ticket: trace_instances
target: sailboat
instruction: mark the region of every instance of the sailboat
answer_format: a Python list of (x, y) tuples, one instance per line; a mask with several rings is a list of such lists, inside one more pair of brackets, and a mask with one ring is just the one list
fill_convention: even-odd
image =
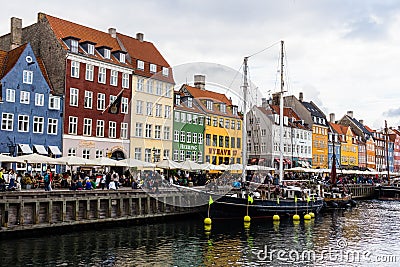
[(283, 178), (283, 86), (284, 88), (283, 76), (284, 42), (281, 40), (281, 70), (280, 74), (281, 78), (280, 107), (280, 148), (279, 185), (262, 185), (250, 182), (246, 182), (246, 151), (247, 147), (246, 138), (246, 121), (247, 91), (248, 87), (247, 76), (247, 67), (248, 57), (244, 57), (244, 77), (243, 90), (244, 98), (242, 148), (243, 153), (242, 184), (241, 189), (233, 190), (222, 196), (217, 195), (210, 212), (211, 218), (242, 218), (247, 215), (253, 218), (280, 216), (292, 216), (296, 214), (301, 215), (312, 212), (316, 215), (322, 208), (324, 203), (322, 198), (315, 192), (310, 189), (293, 186), (282, 186)]

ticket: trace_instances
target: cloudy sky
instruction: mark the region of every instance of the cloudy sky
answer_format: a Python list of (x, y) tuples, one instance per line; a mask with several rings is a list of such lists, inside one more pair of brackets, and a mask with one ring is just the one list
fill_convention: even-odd
[[(181, 80), (192, 81), (192, 75), (182, 70), (182, 66), (196, 66), (200, 62), (206, 62), (206, 66), (220, 66), (232, 70), (225, 75), (226, 86), (234, 85), (233, 81), (238, 78), (234, 73), (242, 70), (243, 57), (267, 49), (249, 58), (249, 73), (254, 89), (258, 87), (259, 92), (251, 94), (253, 99), (259, 100), (280, 89), (278, 79), (279, 41), (285, 40), (285, 77), (287, 94), (297, 95), (303, 91), (305, 100), (315, 102), (326, 114), (335, 113), (338, 120), (348, 111), (353, 111), (355, 118), (364, 120), (365, 124), (378, 129), (384, 127), (384, 120), (388, 121), (389, 126), (397, 127), (400, 123), (400, 65), (400, 1), (362, 0), (357, 1), (299, 0), (266, 1), (258, 0), (170, 0), (82, 1), (72, 0), (65, 2), (51, 0), (31, 1), (21, 1), (10, 1), (2, 7), (0, 22), (0, 35), (9, 32), (10, 16), (22, 18), (24, 27), (34, 23), (38, 12), (42, 12), (100, 30), (107, 31), (109, 27), (115, 27), (118, 32), (134, 36), (138, 32), (143, 32), (145, 39), (154, 42), (171, 66), (181, 71), (175, 75)], [(211, 77), (211, 82), (220, 83), (220, 78)]]

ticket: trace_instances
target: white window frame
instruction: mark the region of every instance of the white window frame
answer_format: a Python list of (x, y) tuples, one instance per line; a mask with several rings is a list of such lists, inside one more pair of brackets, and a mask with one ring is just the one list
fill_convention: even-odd
[(156, 104), (155, 111), (155, 116), (158, 117), (162, 117), (162, 104)]
[(95, 47), (93, 44), (88, 43), (87, 48), (87, 53), (91, 55), (94, 55)]
[(120, 134), (120, 138), (123, 139), (127, 139), (128, 137), (128, 123), (124, 122), (121, 122)]
[(152, 124), (146, 124), (145, 127), (145, 138), (152, 138)]
[(96, 149), (95, 153), (95, 157), (98, 158), (104, 157), (103, 156), (103, 150), (97, 149)]
[(146, 102), (146, 115), (148, 116), (152, 116), (153, 103), (151, 102)]
[(164, 113), (164, 118), (168, 118), (168, 120), (171, 116), (171, 106), (167, 105), (165, 105), (165, 113), (164, 111), (165, 115)]
[(166, 77), (170, 76), (169, 75), (169, 68), (165, 67), (162, 67), (162, 75)]
[(142, 137), (143, 135), (143, 123), (139, 122), (136, 122), (135, 127), (135, 137)]
[(84, 108), (91, 109), (92, 109), (93, 105), (93, 93), (94, 92), (90, 91), (85, 90), (84, 101)]
[(99, 67), (98, 78), (98, 83), (100, 83), (105, 84), (106, 82), (106, 68), (104, 67)]
[(76, 148), (69, 148), (68, 151), (68, 156), (76, 156)]
[(20, 91), (20, 103), (23, 104), (30, 104), (30, 92), (26, 91)]
[(155, 94), (160, 96), (162, 95), (163, 87), (163, 82), (159, 81), (156, 81), (156, 92)]
[(85, 148), (85, 149), (82, 150), (82, 157), (86, 159), (89, 159), (90, 157), (90, 149)]
[(142, 70), (144, 70), (144, 61), (140, 60), (137, 60), (137, 69)]
[(71, 61), (71, 77), (74, 78), (79, 78), (80, 74), (79, 72), (80, 66), (80, 62), (76, 61)]
[(121, 102), (121, 113), (124, 114), (128, 114), (128, 102), (129, 104), (128, 98), (124, 97), (122, 97)]
[(212, 111), (213, 109), (213, 101), (209, 100), (206, 100), (206, 107), (207, 109)]
[(29, 115), (20, 114), (19, 116), (18, 114), (18, 132), (29, 132)]
[(124, 53), (119, 53), (119, 59), (121, 63), (125, 63), (126, 61), (126, 57)]
[(105, 99), (106, 95), (102, 93), (98, 93), (97, 96), (97, 110), (103, 110), (101, 111), (105, 110)]
[(150, 72), (152, 73), (156, 73), (157, 71), (157, 65), (156, 64), (152, 64), (151, 62), (150, 67)]
[(83, 135), (86, 136), (91, 136), (92, 134), (92, 119), (90, 118), (84, 118), (83, 121)]
[(147, 93), (152, 94), (153, 94), (153, 89), (154, 81), (151, 79), (147, 79), (146, 84), (147, 82)]
[(58, 121), (58, 119), (52, 118), (48, 118), (47, 133), (49, 135), (57, 135)]
[(137, 100), (136, 103), (136, 114), (143, 114), (143, 101), (141, 100)]
[(138, 78), (137, 81), (137, 86), (136, 91), (143, 92), (144, 82), (144, 78)]
[(15, 102), (15, 95), (16, 91), (13, 89), (6, 89), (6, 101), (9, 102)]
[(110, 59), (110, 49), (104, 48), (103, 52), (104, 50), (104, 58), (106, 59)]
[(61, 101), (60, 97), (51, 95), (49, 97), (49, 105), (48, 103), (49, 107), (48, 108), (52, 110), (60, 110), (61, 108)]
[(174, 130), (174, 142), (179, 142), (180, 133), (179, 130)]
[(73, 39), (71, 39), (70, 42), (70, 51), (73, 53), (78, 53), (79, 49), (79, 44), (77, 40)]
[(44, 106), (44, 94), (36, 93), (35, 94), (35, 106)]
[(99, 137), (104, 137), (104, 129), (105, 121), (103, 120), (97, 120), (96, 125), (96, 136)]
[(134, 158), (138, 160), (141, 160), (142, 158), (142, 148), (140, 147), (135, 147)]
[(33, 127), (32, 132), (34, 133), (43, 134), (44, 128), (44, 117), (34, 116), (33, 117)]
[(3, 111), (2, 115), (1, 130), (8, 131), (13, 131), (14, 119), (14, 114), (12, 113), (4, 113)]
[(75, 88), (70, 88), (70, 101), (69, 105), (72, 106), (78, 107), (79, 91), (79, 89)]
[(114, 70), (111, 70), (110, 81), (110, 85), (113, 86), (117, 86), (118, 84), (118, 71)]
[(28, 84), (32, 84), (33, 82), (33, 71), (25, 70), (23, 70), (23, 83)]
[(77, 135), (78, 123), (78, 117), (73, 116), (69, 116), (68, 133), (69, 134)]
[(164, 127), (163, 131), (164, 130), (163, 136), (164, 138), (162, 139), (166, 140), (170, 140), (170, 127), (168, 126), (164, 126)]
[(88, 64), (86, 64), (85, 77), (85, 79), (89, 81), (93, 81), (94, 79), (94, 65)]
[(123, 73), (122, 76), (122, 88), (129, 88), (129, 74), (127, 73)]
[(116, 122), (114, 121), (109, 121), (109, 138), (116, 138)]
[(155, 134), (154, 138), (157, 139), (161, 139), (161, 125), (155, 125), (154, 134)]

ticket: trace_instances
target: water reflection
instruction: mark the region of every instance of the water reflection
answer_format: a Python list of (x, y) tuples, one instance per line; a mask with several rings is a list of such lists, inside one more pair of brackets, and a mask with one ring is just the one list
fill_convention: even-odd
[[(400, 255), (400, 247), (398, 243), (400, 232), (398, 225), (400, 217), (400, 202), (364, 201), (352, 210), (327, 213), (306, 222), (302, 221), (296, 224), (290, 219), (283, 219), (279, 222), (252, 220), (248, 227), (240, 221), (222, 221), (214, 220), (211, 229), (205, 229), (202, 220), (188, 221), (138, 226), (121, 227), (81, 232), (74, 232), (37, 238), (6, 240), (0, 242), (1, 266), (174, 266), (291, 266), (295, 265), (308, 266), (366, 266), (369, 262), (349, 262), (343, 258), (347, 252), (368, 253), (373, 256), (382, 255)], [(396, 263), (370, 263), (370, 266), (399, 266), (400, 256)], [(305, 259), (300, 257), (304, 252), (313, 252), (314, 257)], [(284, 252), (280, 260), (277, 255), (279, 251)], [(335, 251), (335, 255), (327, 255), (327, 251)]]

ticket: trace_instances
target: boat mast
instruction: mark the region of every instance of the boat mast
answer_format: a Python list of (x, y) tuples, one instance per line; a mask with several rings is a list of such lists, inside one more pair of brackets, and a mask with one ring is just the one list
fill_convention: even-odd
[(389, 161), (389, 157), (388, 150), (389, 152), (388, 148), (389, 140), (388, 131), (387, 122), (385, 119), (385, 139), (386, 155), (386, 163), (387, 173), (388, 183), (390, 186), (390, 178)]
[(283, 152), (284, 148), (283, 143), (283, 132), (284, 130), (283, 125), (284, 116), (283, 101), (284, 101), (283, 94), (284, 90), (283, 69), (284, 65), (283, 63), (284, 55), (283, 51), (284, 47), (284, 42), (282, 39), (281, 44), (281, 68), (280, 72), (281, 80), (280, 103), (280, 150), (279, 171), (279, 185), (283, 180)]
[(247, 153), (247, 132), (246, 128), (247, 122), (246, 123), (247, 111), (247, 99), (248, 83), (247, 79), (248, 63), (248, 57), (244, 57), (244, 80), (242, 88), (243, 92), (243, 111), (242, 132), (242, 182), (246, 182), (246, 173)]

